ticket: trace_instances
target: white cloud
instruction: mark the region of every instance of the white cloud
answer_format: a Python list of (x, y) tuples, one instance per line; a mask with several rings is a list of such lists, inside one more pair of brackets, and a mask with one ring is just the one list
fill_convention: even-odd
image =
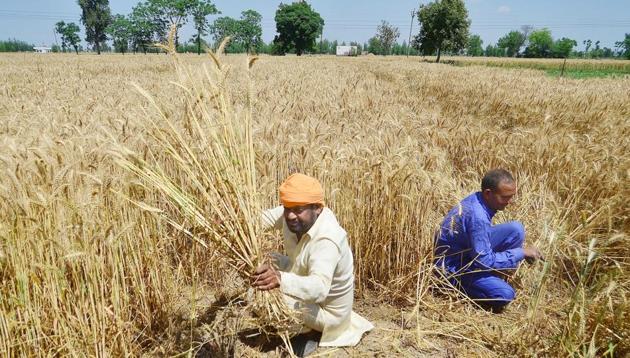
[(509, 6), (503, 5), (499, 7), (498, 6), (497, 12), (503, 14), (511, 13), (510, 12), (511, 10)]

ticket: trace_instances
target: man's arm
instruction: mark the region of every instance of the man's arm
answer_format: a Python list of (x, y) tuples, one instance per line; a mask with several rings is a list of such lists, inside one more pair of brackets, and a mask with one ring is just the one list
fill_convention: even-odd
[(264, 264), (257, 268), (257, 269), (250, 279), (251, 281), (251, 285), (256, 288), (263, 291), (270, 290), (276, 288), (280, 286), (280, 274), (274, 267), (267, 264)]
[(321, 239), (314, 243), (307, 263), (309, 270), (307, 275), (303, 276), (288, 272), (284, 272), (278, 271), (267, 265), (261, 266), (252, 277), (252, 285), (257, 288), (263, 290), (269, 290), (280, 286), (282, 292), (299, 299), (307, 303), (320, 303), (324, 301), (329, 293), (335, 268), (341, 257), (340, 252), (336, 244), (329, 240), (325, 239)]
[(540, 260), (545, 261), (544, 257), (538, 248), (531, 246), (533, 247), (529, 247), (523, 248), (523, 250), (524, 256), (527, 262), (531, 264), (537, 260)]
[[(283, 223), (283, 215), (284, 209), (282, 205), (272, 209), (265, 210), (262, 215), (261, 218), (263, 225), (263, 230), (268, 230), (272, 228), (277, 229), (282, 229)], [(290, 263), (290, 261), (288, 257), (279, 253), (273, 253), (271, 254), (279, 270), (286, 271)]]
[(486, 223), (473, 218), (469, 220), (470, 229), (471, 251), (471, 258), (473, 262), (472, 268), (484, 270), (491, 269), (512, 269), (517, 268), (519, 262), (525, 258), (524, 252), (522, 248), (517, 248), (508, 250), (501, 252), (495, 252), (492, 248), (490, 241), (490, 226)]
[(272, 257), (279, 271), (287, 271), (289, 267), (290, 263), (290, 260), (288, 256), (278, 253), (273, 252), (275, 253), (271, 253), (271, 257)]
[(272, 228), (278, 229), (282, 229), (282, 223), (284, 210), (283, 206), (279, 206), (274, 208), (263, 211), (261, 218), (264, 230), (268, 230)]

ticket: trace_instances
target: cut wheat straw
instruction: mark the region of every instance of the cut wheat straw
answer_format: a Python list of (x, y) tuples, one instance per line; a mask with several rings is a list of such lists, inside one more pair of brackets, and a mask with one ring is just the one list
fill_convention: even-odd
[[(209, 53), (213, 61), (210, 69), (204, 65), (203, 77), (199, 77), (200, 72), (181, 63), (175, 54), (172, 39), (169, 45), (163, 47), (172, 57), (180, 81), (174, 84), (180, 89), (179, 98), (182, 102), (183, 122), (179, 122), (163, 112), (161, 107), (148, 92), (136, 85), (136, 89), (150, 102), (154, 111), (143, 118), (148, 132), (160, 146), (153, 151), (146, 160), (129, 150), (122, 148), (117, 156), (118, 163), (142, 179), (144, 187), (149, 190), (156, 190), (164, 195), (170, 207), (150, 209), (161, 213), (171, 225), (208, 249), (219, 251), (224, 261), (237, 272), (246, 284), (257, 267), (270, 262), (268, 237), (263, 234), (261, 218), (263, 209), (256, 182), (255, 156), (252, 135), (252, 113), (249, 100), (243, 108), (233, 108), (231, 99), (224, 87), (229, 66), (222, 65), (220, 58), (221, 50), (229, 39), (224, 40), (217, 53)], [(278, 290), (266, 291), (255, 290), (249, 306), (260, 329), (273, 327), (288, 344), (288, 333), (299, 324), (296, 313), (288, 308)], [(176, 179), (168, 173), (173, 170), (185, 176)], [(247, 72), (256, 59), (251, 57), (247, 63)], [(145, 208), (149, 204), (133, 201)], [(166, 168), (168, 164), (175, 167)]]

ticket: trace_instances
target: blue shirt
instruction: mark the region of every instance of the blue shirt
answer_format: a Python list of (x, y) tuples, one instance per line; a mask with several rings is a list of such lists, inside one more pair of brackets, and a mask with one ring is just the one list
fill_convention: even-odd
[(524, 257), (522, 248), (511, 249), (503, 252), (495, 252), (492, 247), (490, 236), (492, 224), (492, 219), (496, 211), (487, 206), (482, 197), (481, 192), (477, 192), (470, 195), (449, 211), (442, 223), (435, 247), (436, 263), (439, 267), (444, 267), (449, 273), (497, 269), (505, 269), (516, 268), (518, 264)]

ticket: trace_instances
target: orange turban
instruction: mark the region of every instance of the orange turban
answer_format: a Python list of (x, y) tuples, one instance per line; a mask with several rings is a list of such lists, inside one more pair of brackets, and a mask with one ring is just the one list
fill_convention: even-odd
[(279, 187), (280, 199), (283, 205), (288, 208), (293, 207), (311, 204), (317, 204), (324, 205), (324, 198), (323, 189), (319, 181), (316, 179), (300, 173), (296, 173), (289, 176)]

